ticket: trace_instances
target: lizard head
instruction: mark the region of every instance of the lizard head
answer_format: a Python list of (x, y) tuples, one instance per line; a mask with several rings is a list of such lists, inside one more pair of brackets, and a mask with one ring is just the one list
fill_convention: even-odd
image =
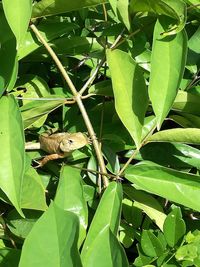
[(84, 134), (80, 132), (76, 132), (78, 133), (71, 133), (64, 137), (60, 143), (60, 150), (63, 152), (71, 152), (75, 150), (83, 147), (88, 144), (89, 144), (89, 138)]

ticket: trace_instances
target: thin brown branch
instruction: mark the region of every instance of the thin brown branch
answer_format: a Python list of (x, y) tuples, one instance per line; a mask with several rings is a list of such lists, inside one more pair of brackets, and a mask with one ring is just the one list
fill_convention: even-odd
[(94, 72), (93, 72), (91, 76), (84, 85), (79, 92), (80, 95), (82, 95), (88, 87), (90, 87), (94, 80), (95, 80), (96, 76), (98, 73), (100, 69), (104, 63), (105, 61), (105, 57), (103, 57), (97, 66)]
[[(90, 135), (91, 139), (93, 143), (97, 158), (99, 163), (100, 169), (102, 173), (107, 173), (102, 153), (101, 152), (94, 130), (87, 113), (84, 106), (82, 102), (81, 96), (77, 91), (74, 85), (71, 80), (62, 64), (53, 50), (46, 41), (40, 33), (34, 24), (31, 24), (30, 27), (37, 37), (45, 47), (52, 58), (56, 64), (62, 75), (65, 80), (66, 81), (74, 96), (75, 101), (76, 101), (82, 115), (88, 131)], [(109, 182), (106, 176), (104, 174), (102, 177), (104, 185), (106, 188), (108, 186)]]
[(86, 171), (92, 173), (99, 174), (103, 176), (103, 175), (109, 177), (110, 179), (117, 180), (117, 176), (113, 174), (106, 173), (102, 173), (101, 171), (94, 170), (82, 167), (79, 167), (75, 165), (70, 165), (70, 167), (82, 170), (82, 171)]
[(139, 151), (140, 150), (135, 150), (134, 152), (124, 165), (121, 169), (118, 174), (118, 177), (120, 177), (128, 166), (138, 153)]

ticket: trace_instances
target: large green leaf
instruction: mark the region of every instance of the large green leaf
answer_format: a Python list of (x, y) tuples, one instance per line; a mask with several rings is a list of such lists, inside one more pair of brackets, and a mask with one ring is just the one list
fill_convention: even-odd
[(81, 256), (83, 264), (88, 261), (88, 257), (90, 257), (90, 255), (91, 251), (95, 250), (95, 241), (98, 236), (105, 227), (109, 226), (110, 230), (112, 231), (114, 235), (116, 235), (118, 230), (121, 212), (122, 198), (122, 189), (121, 184), (115, 182), (111, 182), (113, 183), (110, 183), (103, 195), (100, 202), (92, 221), (85, 241), (82, 249)]
[(107, 1), (105, 0), (78, 0), (74, 1), (58, 0), (42, 0), (34, 5), (32, 14), (32, 18), (36, 18), (46, 16), (51, 16), (57, 14), (68, 12), (81, 9), (87, 7), (93, 6), (104, 3)]
[(0, 112), (1, 116), (0, 135), (0, 146), (3, 153), (1, 157), (0, 166), (0, 186), (1, 190), (5, 193), (8, 198), (15, 207), (20, 214), (22, 214), (20, 207), (20, 203), (23, 177), (24, 173), (24, 163), (25, 159), (24, 142), (24, 134), (21, 116), (19, 109), (14, 97), (10, 96), (3, 96), (0, 100)]
[(36, 267), (34, 266), (42, 267), (46, 266), (51, 267), (64, 267), (68, 266), (75, 267), (73, 266), (81, 267), (82, 265), (80, 260), (80, 256), (77, 248), (78, 236), (78, 217), (69, 211), (65, 211), (59, 208), (52, 202), (49, 208), (40, 218), (35, 224), (26, 239), (23, 246), (22, 251), (19, 267)]
[(108, 267), (127, 267), (129, 266), (127, 258), (125, 252), (123, 248), (116, 237), (109, 228), (108, 224), (99, 234), (95, 239), (94, 242), (93, 247), (89, 250), (87, 254), (88, 254), (86, 259), (84, 259), (84, 267), (103, 267), (101, 266)]
[(169, 35), (174, 34), (180, 31), (184, 28), (186, 21), (186, 9), (187, 7), (183, 0), (178, 0), (180, 1), (162, 0), (132, 0), (130, 2), (131, 11), (134, 12), (154, 12), (158, 15), (165, 15), (170, 17), (174, 19), (175, 20), (171, 23), (173, 24), (168, 24), (168, 28), (167, 28), (161, 33), (165, 33), (162, 35)]
[(129, 132), (135, 142), (137, 147), (139, 147), (141, 142), (142, 136), (142, 129), (144, 122), (144, 118), (147, 106), (148, 99), (146, 87), (142, 71), (137, 63), (132, 59), (130, 55), (120, 50), (117, 49), (113, 51), (109, 50), (107, 52), (107, 59), (111, 74), (115, 101), (115, 107), (118, 114), (121, 120)]
[(173, 129), (165, 130), (158, 132), (154, 134), (150, 137), (148, 139), (148, 143), (149, 141), (158, 142), (176, 142), (192, 144), (200, 144), (200, 129), (194, 128), (184, 128), (186, 129), (179, 128), (175, 128)]
[(58, 186), (55, 199), (55, 202), (61, 209), (70, 211), (74, 213), (78, 216), (80, 225), (79, 239), (79, 243), (81, 246), (81, 244), (85, 238), (88, 218), (87, 219), (88, 213), (87, 206), (83, 193), (82, 178), (80, 174), (80, 170), (73, 168), (69, 166), (64, 166), (62, 169)]
[(17, 40), (18, 45), (19, 45), (24, 36), (26, 32), (27, 31), (31, 16), (32, 10), (32, 0), (11, 0), (13, 1), (7, 0), (2, 0), (4, 12), (10, 27), (12, 30)]
[(182, 78), (185, 65), (186, 58), (187, 52), (187, 39), (186, 34), (184, 30), (180, 32), (173, 36), (169, 36), (164, 38), (161, 37), (161, 34), (164, 30), (165, 24), (166, 26), (167, 17), (161, 17), (156, 23), (154, 31), (153, 40), (152, 54), (151, 59), (151, 69), (149, 87), (149, 94), (152, 104), (157, 120), (157, 127), (160, 128), (163, 121), (169, 112), (177, 94), (178, 89)]
[(198, 175), (194, 175), (174, 170), (167, 168), (151, 163), (143, 162), (131, 167), (126, 170), (125, 176), (128, 180), (132, 182), (141, 189), (160, 196), (167, 199), (178, 203), (195, 210), (200, 211), (200, 179)]
[(1, 64), (0, 71), (0, 96), (2, 95), (5, 89), (9, 86), (9, 89), (12, 89), (16, 80), (17, 76), (18, 62), (17, 64), (16, 53), (17, 55), (16, 46), (16, 40), (7, 22), (4, 14), (0, 7), (0, 23), (1, 27), (0, 36), (0, 44), (1, 42), (0, 51), (0, 60)]

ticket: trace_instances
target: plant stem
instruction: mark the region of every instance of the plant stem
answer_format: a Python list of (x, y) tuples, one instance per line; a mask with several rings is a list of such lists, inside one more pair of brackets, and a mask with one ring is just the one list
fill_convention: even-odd
[(120, 177), (123, 173), (124, 171), (128, 166), (137, 154), (139, 151), (139, 149), (138, 149), (136, 150), (135, 150), (131, 157), (130, 157), (119, 172), (117, 176)]
[(90, 86), (91, 86), (92, 83), (96, 77), (96, 76), (98, 73), (103, 64), (104, 64), (105, 60), (105, 55), (101, 60), (97, 66), (95, 70), (91, 76), (86, 82), (79, 92), (80, 95), (82, 95), (86, 89)]
[[(96, 154), (99, 163), (100, 169), (102, 173), (107, 173), (105, 165), (101, 151), (94, 130), (87, 113), (84, 106), (82, 102), (81, 96), (77, 91), (75, 87), (67, 73), (61, 62), (53, 50), (46, 41), (40, 33), (34, 24), (31, 24), (30, 27), (37, 37), (45, 47), (51, 56), (64, 78), (72, 92), (74, 96), (74, 98), (78, 105), (81, 112), (87, 128), (90, 136), (92, 140)], [(108, 186), (109, 182), (106, 176), (103, 175), (102, 177), (105, 188), (106, 187)]]

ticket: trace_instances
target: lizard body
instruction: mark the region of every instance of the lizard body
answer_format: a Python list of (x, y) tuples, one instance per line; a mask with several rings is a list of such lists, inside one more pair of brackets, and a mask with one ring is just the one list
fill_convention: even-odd
[(36, 149), (41, 149), (48, 153), (50, 155), (45, 156), (39, 163), (39, 167), (43, 166), (45, 164), (50, 160), (67, 157), (72, 152), (77, 149), (81, 148), (89, 143), (89, 141), (88, 137), (84, 134), (80, 132), (74, 133), (69, 133), (65, 132), (61, 133), (55, 133), (53, 134), (46, 132), (39, 136), (39, 143), (30, 144), (26, 144), (25, 148), (29, 150)]

